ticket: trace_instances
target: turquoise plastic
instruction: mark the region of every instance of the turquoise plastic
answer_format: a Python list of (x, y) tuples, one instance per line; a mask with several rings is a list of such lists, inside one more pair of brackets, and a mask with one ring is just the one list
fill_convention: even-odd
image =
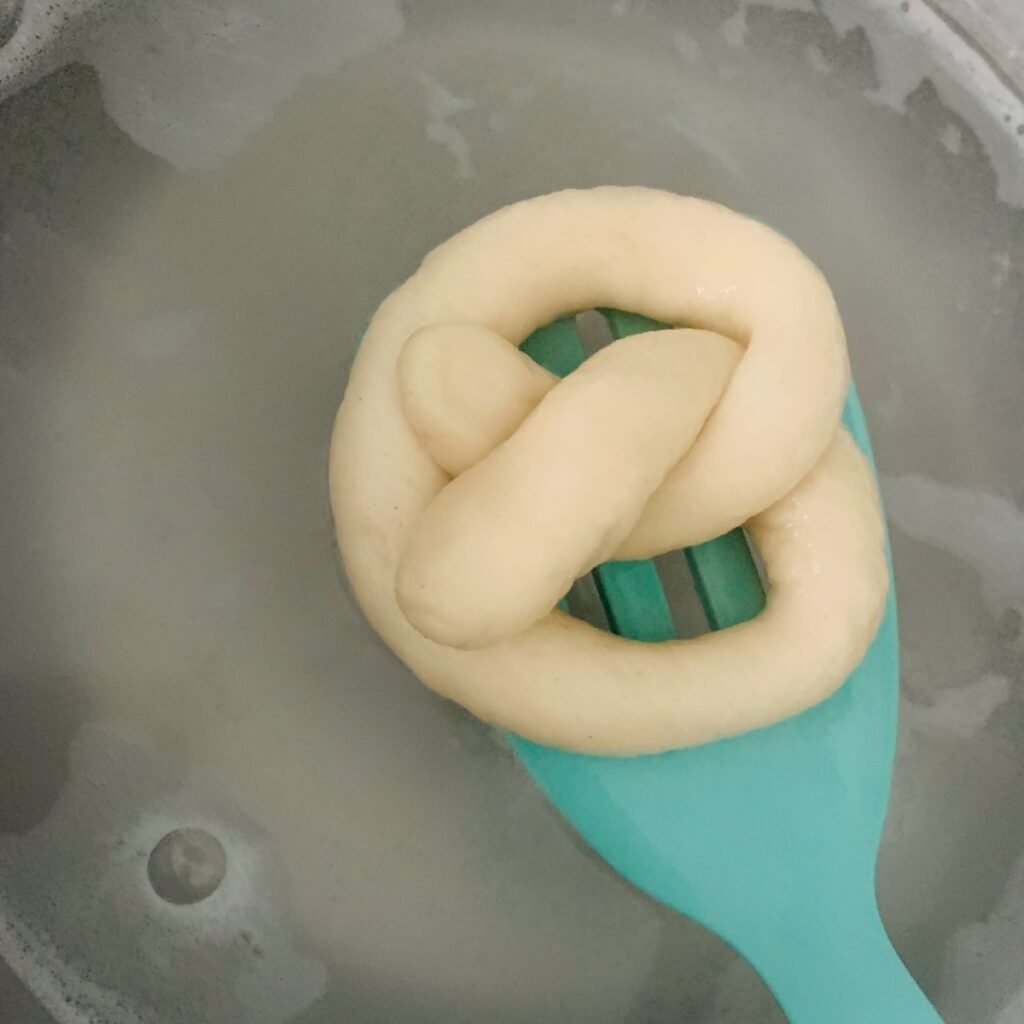
[[(629, 758), (595, 757), (544, 747), (513, 735), (510, 743), (537, 783), (586, 840), (612, 866), (639, 888), (719, 934), (750, 962), (771, 989), (793, 1024), (941, 1024), (940, 1018), (913, 981), (888, 940), (875, 898), (875, 861), (889, 796), (897, 727), (898, 644), (895, 596), (891, 588), (883, 623), (863, 662), (833, 697), (793, 719), (732, 739), (658, 755)], [(743, 532), (739, 530), (686, 552), (710, 627), (718, 630), (752, 617), (763, 607), (763, 590)], [(665, 595), (651, 562), (602, 564), (594, 574), (613, 631), (650, 642), (677, 636)], [(554, 373), (567, 374), (586, 358), (572, 318), (537, 331), (522, 348)], [(842, 420), (873, 463), (866, 424), (855, 390), (851, 388)], [(605, 315), (616, 337), (662, 326), (640, 317), (606, 310)]]

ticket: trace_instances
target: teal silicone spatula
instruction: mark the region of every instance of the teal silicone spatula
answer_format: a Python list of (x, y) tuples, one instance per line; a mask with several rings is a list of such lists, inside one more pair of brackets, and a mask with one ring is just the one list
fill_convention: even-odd
[[(511, 737), (513, 748), (541, 788), (592, 847), (622, 875), (656, 899), (698, 921), (734, 946), (762, 976), (793, 1024), (942, 1024), (886, 937), (875, 899), (875, 860), (888, 801), (897, 727), (898, 646), (895, 596), (891, 587), (884, 620), (862, 663), (834, 696), (795, 718), (731, 739), (653, 756), (609, 758), (576, 754)], [(755, 616), (764, 605), (763, 589), (742, 530), (685, 552), (710, 628), (722, 629)], [(655, 569), (651, 562), (618, 562), (597, 567), (594, 575), (611, 629), (623, 636), (654, 642), (678, 635)], [(586, 358), (572, 318), (536, 331), (522, 349), (552, 372), (565, 375)], [(867, 428), (855, 390), (851, 386), (842, 421), (873, 464)], [(662, 326), (638, 316), (605, 311), (614, 338)]]

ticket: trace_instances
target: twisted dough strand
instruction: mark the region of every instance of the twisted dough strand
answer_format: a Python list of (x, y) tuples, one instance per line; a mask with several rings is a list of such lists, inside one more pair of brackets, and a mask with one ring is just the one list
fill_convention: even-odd
[[(834, 690), (858, 662), (878, 625), (888, 581), (877, 497), (868, 465), (837, 422), (848, 377), (845, 343), (832, 296), (821, 275), (792, 244), (761, 225), (711, 203), (644, 189), (607, 188), (545, 196), (506, 208), (463, 231), (429, 255), (417, 273), (382, 304), (364, 337), (337, 420), (331, 454), (331, 500), (346, 571), (371, 624), (425, 683), (490, 721), (552, 745), (604, 753), (637, 753), (702, 742), (769, 723), (808, 707)], [(749, 623), (692, 640), (645, 646), (611, 636), (551, 609), (573, 580), (607, 557), (642, 557), (708, 539), (744, 522), (764, 561), (770, 590), (766, 610)], [(560, 383), (512, 347), (535, 329), (562, 314), (596, 306), (612, 306), (702, 328), (658, 331), (613, 343)]]

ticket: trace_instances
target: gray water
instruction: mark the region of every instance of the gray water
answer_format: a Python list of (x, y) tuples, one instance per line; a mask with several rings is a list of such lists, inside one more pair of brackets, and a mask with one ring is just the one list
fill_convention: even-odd
[[(290, 1022), (769, 1022), (783, 1019), (754, 974), (715, 938), (635, 893), (586, 851), (532, 788), (495, 735), (417, 685), (365, 627), (336, 565), (324, 475), (328, 435), (357, 333), (380, 300), (437, 241), (503, 202), (565, 186), (635, 182), (705, 195), (758, 215), (795, 239), (827, 272), (845, 317), (859, 387), (871, 420), (893, 532), (905, 662), (901, 750), (880, 875), (882, 905), (897, 947), (951, 1024), (1024, 1022), (1024, 695), (1023, 216), (1022, 137), (1011, 96), (970, 94), (929, 50), (872, 16), (834, 24), (810, 3), (523, 2), (510, 11), (467, 2), (235, 4), (206, 0), (174, 8), (145, 3), (91, 30), (84, 59), (0, 106), (0, 687), (0, 957), (0, 1020), (31, 1021), (37, 1000), (58, 1022)], [(166, 904), (148, 886), (147, 856), (163, 835), (183, 825), (209, 830), (226, 849), (227, 876), (212, 898), (193, 905)], [(916, 1), (905, 16), (914, 30), (929, 13)]]

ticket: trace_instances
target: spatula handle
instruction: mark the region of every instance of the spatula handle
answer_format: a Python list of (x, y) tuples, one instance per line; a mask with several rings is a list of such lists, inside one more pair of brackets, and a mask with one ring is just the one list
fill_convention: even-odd
[(941, 1018), (915, 982), (889, 940), (876, 909), (840, 932), (828, 926), (828, 936), (813, 936), (814, 928), (805, 939), (779, 941), (771, 951), (768, 946), (752, 959), (753, 964), (774, 993), (791, 1024), (942, 1024)]

